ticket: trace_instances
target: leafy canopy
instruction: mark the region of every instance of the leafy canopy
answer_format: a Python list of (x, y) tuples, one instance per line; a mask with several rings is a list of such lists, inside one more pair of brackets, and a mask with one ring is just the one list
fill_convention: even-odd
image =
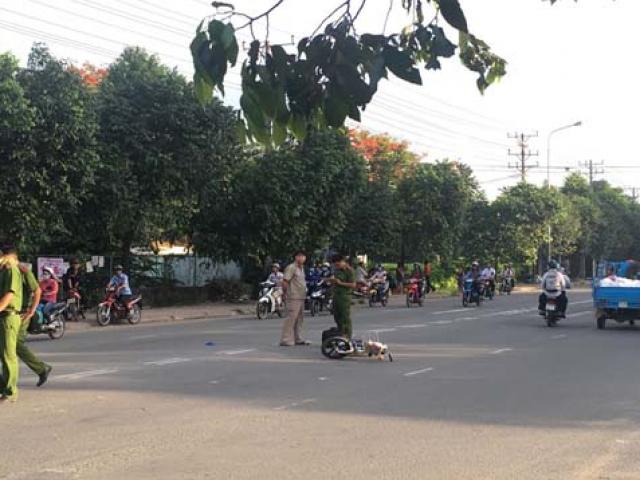
[[(465, 16), (458, 0), (397, 0), (412, 21), (400, 31), (388, 35), (384, 33), (358, 33), (354, 24), (368, 1), (363, 0), (356, 11), (352, 11), (352, 0), (345, 0), (309, 36), (300, 39), (294, 52), (287, 51), (283, 46), (259, 41), (254, 37), (241, 68), (242, 86), (241, 106), (244, 119), (238, 122), (238, 132), (241, 138), (250, 138), (267, 145), (281, 145), (290, 133), (299, 139), (304, 138), (311, 128), (342, 127), (347, 116), (359, 122), (361, 114), (376, 93), (379, 81), (391, 74), (410, 83), (422, 85), (421, 68), (428, 70), (441, 69), (441, 60), (453, 57), (457, 50), (462, 65), (477, 74), (477, 86), (481, 92), (505, 74), (506, 61), (493, 53), (488, 45), (470, 32)], [(264, 19), (268, 24), (269, 14), (285, 1), (278, 0), (268, 11), (255, 17), (236, 11), (231, 3), (213, 2), (216, 12), (208, 23), (201, 22), (190, 46), (195, 70), (194, 81), (199, 98), (205, 101), (210, 99), (215, 88), (224, 95), (224, 82), (229, 67), (233, 67), (238, 60), (239, 50), (236, 31), (245, 28), (253, 29), (254, 22)], [(442, 25), (441, 18), (458, 34), (457, 44), (450, 39)]]

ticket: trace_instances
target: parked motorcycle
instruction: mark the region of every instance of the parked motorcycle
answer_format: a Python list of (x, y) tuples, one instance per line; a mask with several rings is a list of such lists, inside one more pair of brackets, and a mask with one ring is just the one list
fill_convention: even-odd
[(102, 326), (106, 326), (114, 320), (122, 320), (126, 319), (130, 324), (138, 324), (141, 320), (141, 301), (142, 297), (140, 295), (134, 296), (127, 300), (124, 304), (118, 301), (115, 288), (109, 286), (106, 290), (105, 299), (98, 305), (97, 312), (97, 323)]
[(420, 288), (421, 288), (419, 280), (413, 278), (408, 281), (406, 292), (406, 304), (409, 309), (416, 304), (422, 307), (423, 305), (423, 297), (420, 293)]
[(66, 303), (67, 307), (66, 314), (66, 321), (78, 321), (81, 319), (86, 320), (85, 314), (81, 302), (81, 297), (80, 293), (76, 290), (68, 291)]
[(485, 283), (480, 281), (476, 282), (473, 278), (470, 278), (465, 279), (463, 284), (462, 303), (464, 307), (468, 307), (471, 304), (475, 303), (479, 307), (482, 301), (485, 294)]
[(256, 313), (258, 319), (263, 319), (270, 315), (275, 314), (282, 318), (284, 309), (284, 302), (281, 296), (279, 297), (275, 294), (276, 290), (276, 284), (272, 282), (267, 281), (260, 283), (261, 291), (260, 289), (259, 299), (256, 305)]
[(67, 307), (67, 303), (56, 303), (50, 310), (47, 316), (44, 313), (44, 304), (41, 304), (37, 307), (35, 315), (33, 316), (27, 329), (28, 333), (35, 335), (44, 334), (48, 335), (52, 339), (59, 339), (63, 337), (65, 332), (66, 326), (65, 320)]
[(378, 282), (376, 283), (372, 283), (369, 288), (369, 306), (372, 307), (379, 303), (385, 308), (388, 302), (389, 294), (389, 282)]

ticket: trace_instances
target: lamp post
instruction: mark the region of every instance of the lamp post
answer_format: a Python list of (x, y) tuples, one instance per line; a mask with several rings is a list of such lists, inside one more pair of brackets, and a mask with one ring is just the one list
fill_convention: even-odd
[[(550, 183), (550, 169), (551, 147), (551, 139), (554, 134), (561, 131), (575, 127), (579, 127), (582, 125), (582, 121), (577, 121), (577, 122), (554, 129), (549, 132), (547, 139), (547, 186), (550, 191), (551, 186)], [(548, 262), (552, 261), (551, 260), (552, 252), (552, 234), (551, 223), (549, 223), (548, 228)]]

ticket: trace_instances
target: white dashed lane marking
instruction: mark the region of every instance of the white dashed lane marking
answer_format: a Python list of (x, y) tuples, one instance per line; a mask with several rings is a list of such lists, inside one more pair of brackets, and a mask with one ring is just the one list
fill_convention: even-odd
[(507, 347), (505, 348), (503, 348), (495, 350), (490, 352), (492, 354), (499, 354), (511, 351), (514, 349)]
[(168, 358), (154, 361), (150, 361), (144, 362), (144, 365), (151, 366), (160, 366), (174, 364), (189, 362), (191, 360), (187, 358), (177, 357), (171, 357), (173, 358)]
[(408, 377), (409, 377), (429, 372), (434, 370), (433, 367), (430, 367), (426, 368), (409, 372), (403, 374), (403, 376)]
[(66, 380), (77, 380), (86, 378), (94, 376), (104, 375), (118, 372), (120, 370), (113, 368), (109, 369), (102, 369), (83, 371), (70, 374), (58, 375), (55, 377), (58, 381), (59, 379)]

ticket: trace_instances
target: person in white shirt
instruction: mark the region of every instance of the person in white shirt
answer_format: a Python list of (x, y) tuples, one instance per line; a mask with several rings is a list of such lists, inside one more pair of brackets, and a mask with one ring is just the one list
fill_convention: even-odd
[(273, 263), (272, 267), (272, 271), (268, 277), (267, 281), (275, 285), (274, 289), (273, 296), (277, 303), (280, 305), (282, 301), (283, 292), (282, 283), (283, 285), (284, 276), (280, 269), (280, 265), (277, 263)]
[(568, 299), (566, 294), (566, 290), (571, 288), (570, 279), (561, 269), (557, 261), (551, 260), (549, 263), (549, 269), (542, 278), (541, 285), (542, 292), (539, 298), (539, 311), (541, 315), (544, 315), (548, 298), (552, 298), (557, 300), (560, 313), (565, 316), (568, 304)]

